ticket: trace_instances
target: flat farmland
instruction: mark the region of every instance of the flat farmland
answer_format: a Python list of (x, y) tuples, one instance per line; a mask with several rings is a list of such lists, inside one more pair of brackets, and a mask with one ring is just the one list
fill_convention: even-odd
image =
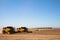
[(31, 33), (23, 33), (11, 34), (10, 35), (6, 34), (0, 34), (0, 40), (60, 40), (60, 29), (55, 29), (51, 30), (46, 30), (34, 31)]

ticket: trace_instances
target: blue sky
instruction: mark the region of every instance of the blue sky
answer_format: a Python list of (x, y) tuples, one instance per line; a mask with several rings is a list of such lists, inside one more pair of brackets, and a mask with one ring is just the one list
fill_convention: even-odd
[(32, 27), (60, 27), (60, 0), (0, 0), (0, 27), (3, 26), (1, 27), (6, 26), (11, 26), (9, 25), (17, 27), (23, 26), (30, 27), (34, 28)]

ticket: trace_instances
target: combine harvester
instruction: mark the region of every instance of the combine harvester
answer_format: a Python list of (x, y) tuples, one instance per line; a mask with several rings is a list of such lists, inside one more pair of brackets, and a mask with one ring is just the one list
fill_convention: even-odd
[(32, 31), (28, 31), (28, 28), (24, 27), (17, 28), (17, 31), (15, 31), (15, 28), (11, 26), (6, 26), (8, 27), (4, 27), (2, 31), (3, 34), (11, 34), (20, 33), (24, 33), (24, 32), (28, 33), (32, 33)]

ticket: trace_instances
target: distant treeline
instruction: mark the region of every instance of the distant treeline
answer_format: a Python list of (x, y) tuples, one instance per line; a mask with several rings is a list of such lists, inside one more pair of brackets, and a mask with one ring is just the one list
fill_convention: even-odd
[(43, 27), (41, 28), (36, 28), (39, 29), (52, 29), (52, 27)]

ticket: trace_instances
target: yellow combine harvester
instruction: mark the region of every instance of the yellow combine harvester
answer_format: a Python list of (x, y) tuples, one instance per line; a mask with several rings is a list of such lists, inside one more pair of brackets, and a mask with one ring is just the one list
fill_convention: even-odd
[(11, 34), (15, 33), (15, 29), (11, 26), (7, 26), (9, 27), (4, 27), (2, 32), (4, 33), (2, 34)]
[(28, 28), (24, 27), (20, 27), (22, 28), (17, 28), (17, 31), (20, 32), (28, 32)]
[(28, 31), (28, 28), (25, 27), (17, 28), (17, 31), (15, 31), (15, 29), (11, 26), (6, 26), (8, 27), (4, 27), (2, 32), (4, 33), (2, 34), (9, 34), (20, 33), (24, 32), (31, 33), (32, 33), (32, 31)]

